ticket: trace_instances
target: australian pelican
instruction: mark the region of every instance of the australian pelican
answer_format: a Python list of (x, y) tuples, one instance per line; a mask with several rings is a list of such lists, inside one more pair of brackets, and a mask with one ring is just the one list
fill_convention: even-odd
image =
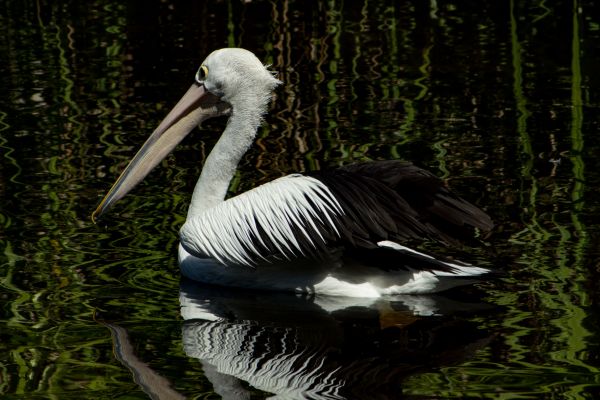
[(457, 261), (442, 260), (407, 246), (417, 240), (430, 239), (453, 244), (457, 235), (475, 230), (489, 231), (494, 224), (485, 212), (454, 194), (434, 175), (407, 162), (399, 161), (365, 162), (327, 171), (284, 176), (225, 201), (226, 193), (239, 161), (253, 142), (274, 90), (281, 83), (251, 51), (237, 48), (227, 48), (213, 51), (201, 65), (190, 88), (143, 145), (93, 213), (93, 219), (100, 216), (144, 178), (191, 130), (206, 119), (217, 116), (229, 116), (227, 126), (206, 161), (194, 190), (186, 221), (180, 232), (179, 261), (182, 274), (192, 279), (220, 285), (364, 297), (399, 294), (435, 292), (473, 281), (491, 271)]

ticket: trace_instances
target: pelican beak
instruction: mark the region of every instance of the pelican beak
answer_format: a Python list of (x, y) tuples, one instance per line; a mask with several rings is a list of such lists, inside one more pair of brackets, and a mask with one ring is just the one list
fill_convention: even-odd
[(228, 103), (223, 102), (216, 96), (207, 91), (202, 84), (194, 83), (150, 136), (130, 162), (95, 210), (92, 215), (93, 222), (103, 214), (147, 176), (150, 171), (167, 156), (184, 137), (203, 121), (209, 118), (226, 114), (231, 111)]

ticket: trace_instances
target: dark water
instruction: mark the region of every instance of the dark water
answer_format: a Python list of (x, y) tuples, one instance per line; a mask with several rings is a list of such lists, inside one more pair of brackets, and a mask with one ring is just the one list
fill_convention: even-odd
[[(600, 253), (598, 243), (600, 173), (598, 128), (600, 81), (600, 5), (594, 2), (500, 1), (467, 5), (460, 1), (252, 2), (107, 1), (65, 2), (4, 0), (0, 5), (0, 305), (0, 395), (9, 398), (264, 398), (275, 392), (285, 398), (497, 398), (590, 399), (600, 397)], [(187, 88), (200, 61), (215, 48), (238, 45), (252, 50), (284, 80), (257, 142), (244, 159), (230, 191), (237, 193), (288, 172), (312, 170), (361, 160), (399, 158), (412, 160), (448, 180), (454, 189), (492, 214), (497, 226), (482, 248), (444, 251), (507, 272), (502, 280), (440, 296), (417, 296), (367, 302), (220, 290), (180, 281), (176, 260), (177, 233), (203, 160), (217, 138), (224, 121), (212, 121), (189, 138), (99, 225), (90, 223), (91, 212), (134, 151)]]

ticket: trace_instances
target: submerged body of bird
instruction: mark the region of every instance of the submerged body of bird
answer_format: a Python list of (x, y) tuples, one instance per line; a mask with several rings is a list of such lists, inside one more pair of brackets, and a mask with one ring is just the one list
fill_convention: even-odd
[(226, 200), (226, 193), (239, 161), (253, 142), (274, 89), (281, 82), (248, 50), (230, 48), (218, 50), (209, 55), (198, 70), (194, 84), (153, 133), (127, 167), (93, 214), (93, 218), (99, 216), (143, 179), (192, 129), (208, 118), (225, 115), (230, 116), (225, 130), (206, 160), (192, 197), (186, 221), (180, 232), (179, 260), (182, 274), (192, 279), (220, 285), (364, 297), (399, 294), (435, 292), (476, 280), (490, 270), (459, 262), (445, 261), (408, 247), (414, 240), (431, 239), (450, 244), (474, 230), (488, 231), (494, 226), (486, 213), (452, 193), (438, 177), (405, 161), (368, 162), (304, 175), (296, 174), (283, 177)]

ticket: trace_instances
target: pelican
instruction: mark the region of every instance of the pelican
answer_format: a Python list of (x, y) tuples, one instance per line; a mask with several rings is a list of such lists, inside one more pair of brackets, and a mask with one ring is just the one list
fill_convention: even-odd
[(183, 275), (196, 281), (227, 286), (358, 297), (377, 297), (389, 295), (430, 293), (479, 280), (492, 270), (454, 260), (450, 261), (412, 248), (417, 241), (432, 240), (451, 245), (466, 233), (487, 232), (494, 226), (490, 217), (482, 210), (456, 195), (436, 176), (407, 162), (395, 160), (358, 163), (330, 170), (284, 176), (226, 200), (227, 191), (238, 164), (254, 140), (275, 88), (282, 82), (250, 51), (238, 48), (226, 48), (212, 52), (199, 67), (193, 84), (147, 140), (122, 173), (93, 213), (92, 221), (101, 216), (146, 176), (189, 132), (209, 117), (228, 116), (226, 128), (206, 160), (192, 196), (185, 222), (180, 231), (179, 264)]

